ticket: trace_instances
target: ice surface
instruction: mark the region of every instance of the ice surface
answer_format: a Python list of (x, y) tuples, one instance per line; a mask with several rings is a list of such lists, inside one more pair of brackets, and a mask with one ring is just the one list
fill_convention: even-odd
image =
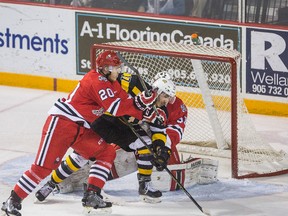
[[(1, 138), (0, 147), (0, 202), (5, 201), (14, 185), (25, 170), (29, 168), (34, 159), (37, 149), (42, 127), (47, 115), (47, 111), (59, 97), (66, 97), (66, 93), (1, 86), (0, 87), (0, 134)], [(253, 179), (234, 180), (229, 177), (230, 172), (222, 167), (219, 171), (219, 180), (216, 184), (204, 185), (199, 185), (187, 188), (195, 200), (204, 208), (209, 210), (213, 216), (282, 216), (287, 214), (288, 208), (288, 175)], [(137, 193), (137, 187), (136, 174), (134, 173), (126, 177), (108, 182), (104, 189), (109, 199), (114, 202), (111, 215), (126, 216), (146, 216), (150, 215), (165, 216), (190, 216), (204, 215), (201, 212), (183, 191), (169, 192), (164, 192), (161, 204), (149, 204), (141, 202)], [(50, 197), (43, 203), (34, 203), (35, 198), (33, 193), (23, 201), (22, 212), (23, 216), (39, 215), (44, 216), (82, 215), (82, 208), (81, 204), (82, 192), (70, 194), (56, 194)], [(258, 132), (275, 148), (288, 152), (288, 118), (257, 115), (253, 115), (253, 121)]]

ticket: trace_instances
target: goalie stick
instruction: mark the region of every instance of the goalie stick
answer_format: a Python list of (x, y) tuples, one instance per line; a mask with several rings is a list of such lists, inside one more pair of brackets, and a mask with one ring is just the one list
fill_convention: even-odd
[[(179, 186), (185, 193), (190, 199), (197, 207), (201, 212), (208, 216), (212, 216), (211, 215), (209, 211), (209, 210), (202, 208), (199, 204), (186, 189), (173, 174), (167, 167), (166, 165), (164, 168), (165, 170)], [(130, 123), (124, 118), (122, 118), (123, 120), (137, 137), (145, 146), (150, 152), (153, 156), (155, 158), (157, 158), (157, 156), (155, 152), (150, 148), (146, 142), (138, 133)]]

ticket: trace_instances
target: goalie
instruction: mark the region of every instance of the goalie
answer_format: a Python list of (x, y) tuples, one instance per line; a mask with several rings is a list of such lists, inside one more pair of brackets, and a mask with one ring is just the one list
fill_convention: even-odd
[[(117, 155), (111, 173), (110, 179), (123, 176), (138, 170), (139, 194), (144, 201), (153, 202), (159, 202), (162, 195), (160, 191), (153, 188), (151, 184), (151, 174), (153, 179), (153, 183), (163, 190), (176, 190), (178, 187), (165, 172), (157, 172), (152, 173), (153, 163), (157, 170), (160, 171), (166, 166), (169, 158), (169, 164), (173, 164), (172, 169), (168, 166), (181, 181), (188, 185), (192, 182), (197, 183), (199, 172), (195, 171), (200, 169), (203, 163), (203, 159), (194, 159), (185, 163), (181, 163), (179, 155), (176, 146), (180, 141), (184, 131), (187, 115), (187, 109), (182, 100), (175, 96), (175, 86), (166, 73), (160, 73), (155, 76), (153, 84), (155, 88), (169, 96), (169, 104), (167, 100), (164, 104), (157, 104), (168, 113), (167, 123), (167, 127), (163, 129), (151, 126), (144, 130), (137, 123), (133, 126), (150, 146), (153, 142), (154, 147), (161, 160), (154, 159), (146, 148), (137, 137), (121, 119), (108, 115), (104, 115), (92, 124), (92, 129), (98, 133), (107, 143), (114, 143), (123, 149), (117, 149)], [(74, 152), (62, 162), (60, 167), (52, 173), (51, 180), (36, 193), (44, 193), (45, 198), (50, 194), (57, 183), (61, 193), (70, 192), (81, 187), (80, 183), (84, 182), (88, 176), (88, 170), (83, 168), (80, 172), (72, 173), (83, 167), (87, 162), (81, 156)], [(145, 95), (138, 94), (143, 91), (143, 89), (137, 76), (126, 73), (123, 73), (118, 80), (124, 90), (137, 100), (138, 96), (138, 106), (141, 106), (141, 100), (145, 100)], [(167, 88), (161, 86), (157, 86), (157, 79), (159, 84), (159, 80), (164, 80), (169, 84)], [(216, 181), (217, 166), (213, 166), (215, 171), (210, 181)], [(187, 174), (185, 179), (185, 172), (189, 171), (194, 175)], [(152, 141), (148, 136), (152, 131)], [(136, 153), (137, 161), (134, 156), (134, 152)], [(66, 178), (73, 173), (72, 177)], [(51, 190), (46, 190), (48, 186)], [(165, 181), (164, 185), (160, 183)], [(158, 180), (160, 175), (161, 181)]]

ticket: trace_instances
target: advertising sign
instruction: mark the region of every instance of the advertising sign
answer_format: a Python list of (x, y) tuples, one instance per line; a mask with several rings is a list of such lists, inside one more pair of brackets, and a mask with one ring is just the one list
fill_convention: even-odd
[(0, 8), (0, 71), (31, 74), (41, 76), (71, 78), (80, 79), (75, 74), (75, 47), (74, 49), (75, 41), (74, 12), (62, 9), (31, 6), (15, 4), (2, 4)]
[(288, 47), (287, 49), (288, 41), (288, 31), (282, 31), (251, 29), (247, 29), (247, 45), (246, 78), (246, 93), (253, 94), (272, 96), (281, 97), (288, 97)]
[(240, 45), (239, 43), (240, 31), (239, 27), (230, 27), (222, 25), (211, 25), (182, 22), (162, 20), (157, 20), (153, 19), (132, 17), (94, 14), (80, 13), (76, 13), (76, 48), (77, 74), (84, 74), (90, 70), (90, 48), (92, 44), (119, 41), (159, 41), (185, 44), (188, 46), (192, 44), (191, 34), (197, 32), (199, 35), (200, 43), (206, 46), (212, 46), (225, 47), (231, 49), (239, 49)]

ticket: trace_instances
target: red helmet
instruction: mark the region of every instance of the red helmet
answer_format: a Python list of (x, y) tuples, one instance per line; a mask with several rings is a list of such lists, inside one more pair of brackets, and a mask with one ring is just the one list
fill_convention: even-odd
[(102, 52), (97, 58), (96, 60), (96, 64), (99, 69), (102, 69), (105, 65), (112, 66), (117, 66), (121, 64), (121, 62), (116, 53), (117, 52), (107, 50), (107, 51)]

